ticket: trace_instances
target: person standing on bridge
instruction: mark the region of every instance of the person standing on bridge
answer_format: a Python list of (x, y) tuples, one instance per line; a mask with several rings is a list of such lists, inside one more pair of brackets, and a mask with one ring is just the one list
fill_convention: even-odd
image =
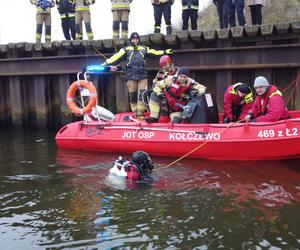
[(166, 31), (167, 35), (170, 35), (172, 33), (171, 18), (171, 7), (175, 0), (152, 0), (152, 4), (154, 9), (154, 18), (155, 20), (154, 33), (161, 33), (161, 23), (162, 15), (164, 16), (166, 27)]
[(197, 30), (198, 11), (199, 7), (199, 0), (182, 0), (182, 22), (183, 20), (182, 30), (188, 30), (188, 24), (189, 18), (191, 21), (191, 29), (193, 30)]
[(122, 26), (122, 30), (121, 37), (126, 38), (128, 37), (128, 25), (130, 8), (130, 4), (133, 0), (111, 0), (112, 4), (113, 22), (113, 37), (114, 39), (119, 38), (120, 34), (120, 23)]
[(232, 0), (213, 0), (214, 4), (216, 5), (219, 18), (219, 23), (220, 29), (223, 29), (228, 28), (228, 23), (229, 25), (228, 18), (228, 10), (229, 2), (231, 3)]
[(248, 84), (244, 83), (236, 83), (236, 84), (229, 86), (226, 91), (224, 95), (224, 123), (235, 122), (239, 120), (243, 120), (248, 113), (252, 106), (253, 102), (253, 98), (252, 91)]
[(94, 4), (95, 2), (95, 0), (75, 0), (75, 13), (76, 33), (76, 39), (82, 39), (82, 23), (84, 20), (87, 36), (89, 40), (93, 40), (93, 33), (91, 25), (90, 5)]
[(30, 0), (31, 4), (35, 5), (36, 7), (37, 12), (36, 17), (36, 42), (39, 43), (41, 42), (42, 34), (43, 24), (45, 24), (45, 42), (51, 42), (51, 10), (55, 5), (55, 4), (54, 0)]
[(244, 27), (246, 23), (244, 13), (244, 7), (245, 5), (244, 0), (229, 0), (228, 7), (229, 26), (231, 27), (235, 27), (236, 25), (236, 18), (235, 11), (237, 14), (238, 20), (239, 26), (240, 26)]
[(64, 36), (66, 40), (71, 40), (71, 36), (74, 41), (76, 33), (75, 28), (75, 0), (56, 0), (56, 4), (61, 18), (61, 25), (63, 30)]
[(248, 0), (248, 5), (250, 9), (251, 15), (252, 26), (253, 25), (261, 25), (262, 23), (262, 7), (265, 6), (265, 0)]
[(142, 93), (147, 89), (148, 85), (146, 63), (146, 57), (151, 56), (158, 56), (166, 54), (171, 54), (174, 52), (170, 49), (162, 50), (155, 50), (140, 44), (140, 38), (139, 33), (133, 32), (130, 37), (130, 41), (131, 45), (120, 49), (120, 51), (105, 61), (102, 65), (110, 65), (115, 64), (123, 60), (126, 60), (126, 77), (127, 85), (129, 93), (129, 98), (131, 109), (133, 113), (136, 118), (143, 119), (143, 115), (145, 110), (145, 105), (142, 100)]
[(247, 122), (274, 122), (283, 119), (288, 119), (290, 116), (284, 100), (281, 93), (276, 86), (270, 85), (267, 79), (262, 76), (260, 76), (255, 79), (254, 83), (254, 87), (257, 95), (252, 107), (249, 111), (245, 118)]

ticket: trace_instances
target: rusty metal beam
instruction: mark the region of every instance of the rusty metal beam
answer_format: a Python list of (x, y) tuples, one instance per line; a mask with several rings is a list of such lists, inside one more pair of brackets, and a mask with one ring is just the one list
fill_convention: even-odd
[[(177, 50), (173, 57), (176, 65), (188, 67), (193, 70), (208, 70), (231, 69), (248, 69), (271, 68), (300, 68), (300, 44), (290, 44), (286, 45), (278, 45), (256, 46), (220, 48)], [(104, 59), (97, 55), (70, 55), (68, 56), (34, 57), (24, 58), (4, 59), (0, 60), (0, 76), (35, 75), (70, 74), (76, 73), (89, 64), (100, 64)], [(156, 70), (158, 67), (158, 59), (154, 57), (148, 59), (148, 70)]]

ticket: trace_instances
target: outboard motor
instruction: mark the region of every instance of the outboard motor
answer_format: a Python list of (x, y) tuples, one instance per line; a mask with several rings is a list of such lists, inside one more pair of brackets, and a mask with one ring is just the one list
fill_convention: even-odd
[(204, 94), (202, 95), (194, 96), (188, 103), (187, 105), (183, 107), (183, 118), (184, 122), (189, 123), (219, 123), (219, 120), (218, 109), (215, 96), (212, 94)]

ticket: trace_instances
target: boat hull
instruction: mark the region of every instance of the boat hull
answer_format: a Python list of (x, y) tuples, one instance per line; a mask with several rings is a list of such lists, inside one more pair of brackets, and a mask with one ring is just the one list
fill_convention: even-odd
[(99, 124), (85, 124), (82, 122), (77, 122), (69, 124), (62, 128), (56, 135), (56, 142), (59, 148), (91, 151), (125, 153), (131, 153), (137, 150), (143, 150), (152, 155), (174, 157), (180, 157), (184, 155), (188, 158), (205, 158), (215, 160), (269, 160), (295, 158), (300, 158), (300, 117), (272, 123), (222, 124), (181, 124), (175, 125), (168, 123), (159, 123), (153, 124), (129, 122), (114, 122)]

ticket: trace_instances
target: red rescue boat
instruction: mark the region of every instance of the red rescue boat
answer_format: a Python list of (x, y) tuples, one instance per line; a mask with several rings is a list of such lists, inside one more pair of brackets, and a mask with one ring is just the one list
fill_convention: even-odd
[(137, 150), (143, 150), (147, 152), (151, 155), (175, 157), (180, 157), (188, 153), (193, 152), (186, 157), (191, 158), (204, 158), (216, 160), (266, 160), (296, 158), (300, 157), (300, 111), (291, 111), (292, 118), (272, 123), (245, 123), (223, 124), (183, 124), (157, 123), (149, 124), (145, 122), (123, 122), (124, 118), (128, 113), (117, 114), (113, 122), (92, 122), (82, 121), (69, 124), (60, 129), (56, 136), (56, 142), (59, 148), (70, 149), (75, 149), (89, 151), (131, 153)]
[[(85, 80), (80, 80), (78, 75), (78, 80), (71, 85), (67, 94), (68, 107), (77, 115), (84, 115), (84, 121), (75, 122), (67, 125), (60, 129), (56, 136), (56, 142), (59, 148), (89, 151), (110, 152), (121, 154), (142, 150), (152, 155), (173, 157), (204, 158), (215, 160), (272, 160), (277, 159), (300, 158), (300, 110), (290, 112), (290, 119), (269, 123), (235, 123), (225, 124), (219, 123), (219, 119), (214, 96), (207, 94), (193, 98), (183, 111), (190, 123), (172, 124), (161, 119), (159, 123), (148, 123), (130, 119), (131, 113), (123, 113), (115, 115), (108, 111), (96, 105), (97, 95), (92, 83)], [(77, 108), (78, 97), (74, 95), (80, 91), (79, 98), (82, 104), (81, 108)], [(88, 89), (88, 102), (85, 106), (85, 96), (84, 89)]]

